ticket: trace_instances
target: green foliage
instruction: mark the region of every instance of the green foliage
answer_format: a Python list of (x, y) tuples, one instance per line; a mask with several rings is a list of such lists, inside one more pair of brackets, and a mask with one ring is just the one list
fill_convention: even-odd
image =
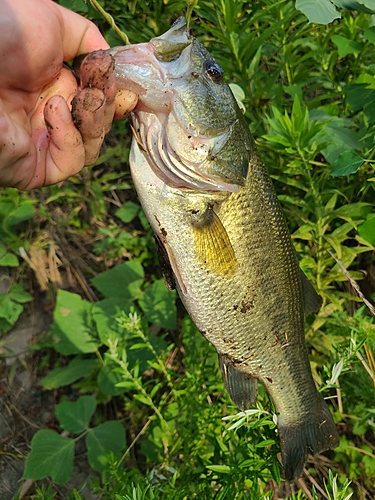
[(22, 312), (24, 307), (23, 304), (31, 301), (32, 299), (31, 295), (24, 290), (20, 285), (14, 284), (10, 286), (10, 287), (7, 293), (0, 293), (0, 335), (9, 331), (16, 322)]
[[(53, 323), (47, 340), (60, 355), (51, 371), (41, 380), (44, 389), (64, 388), (68, 395), (57, 404), (56, 413), (62, 432), (69, 433), (69, 438), (43, 429), (35, 435), (23, 478), (51, 478), (57, 484), (68, 481), (72, 470), (75, 441), (85, 438), (89, 465), (101, 475), (90, 486), (101, 498), (132, 499), (259, 499), (272, 498), (282, 479), (274, 410), (262, 386), (257, 407), (238, 414), (227, 396), (217, 365), (217, 354), (184, 314), (174, 292), (168, 292), (161, 279), (150, 227), (133, 193), (127, 166), (130, 130), (117, 124), (116, 135), (93, 168), (63, 184), (41, 191), (37, 202), (28, 195), (4, 189), (0, 203), (0, 264), (17, 265), (20, 246), (27, 251), (34, 237), (48, 231), (48, 243), (42, 240), (41, 246), (69, 241), (73, 250), (65, 253), (72, 262), (83, 247), (88, 248), (82, 273), (93, 293), (80, 296), (77, 289), (58, 291)], [(307, 469), (329, 499), (374, 498), (375, 363), (375, 328), (362, 295), (372, 304), (374, 285), (372, 280), (375, 237), (374, 193), (375, 71), (375, 29), (368, 11), (374, 9), (371, 0), (298, 0), (295, 4), (286, 0), (250, 2), (240, 0), (192, 1), (191, 30), (223, 67), (244, 112), (283, 205), (301, 266), (324, 300), (319, 314), (308, 318), (306, 335), (314, 378), (330, 405), (342, 435), (340, 447), (329, 455), (332, 460)], [(113, 0), (102, 4), (133, 43), (142, 42), (165, 31), (188, 6), (184, 1), (154, 2)], [(25, 302), (13, 287), (0, 301), (0, 323), (7, 330), (16, 320)], [(111, 45), (123, 43), (90, 4), (80, 1), (62, 3), (86, 15), (99, 25)], [(54, 493), (40, 486), (37, 498), (53, 498)], [(311, 498), (320, 499), (320, 492), (311, 485)], [(307, 499), (301, 490), (288, 498)], [(327, 473), (327, 463), (339, 474)], [(75, 489), (69, 497), (82, 498)], [(61, 206), (64, 215), (56, 217)]]
[(92, 468), (97, 471), (102, 472), (108, 468), (108, 457), (111, 453), (117, 457), (125, 445), (125, 432), (123, 426), (118, 421), (107, 421), (95, 427), (89, 428), (89, 424), (96, 407), (96, 400), (91, 396), (81, 396), (76, 402), (64, 401), (56, 406), (56, 415), (62, 428), (72, 434), (82, 434), (75, 439), (65, 437), (49, 430), (40, 430), (35, 434), (31, 443), (31, 451), (27, 458), (23, 478), (35, 480), (42, 479), (49, 477), (57, 484), (63, 484), (70, 479), (73, 469), (75, 441), (86, 435), (86, 443), (88, 460)]
[(121, 451), (125, 446), (125, 434), (124, 429), (120, 422), (114, 421), (107, 421), (88, 431), (86, 438), (86, 444), (88, 451), (88, 460), (92, 468), (98, 472), (102, 472), (108, 469), (109, 462), (108, 457), (110, 453), (118, 456)]
[(26, 460), (23, 479), (31, 479), (36, 480), (50, 477), (57, 484), (61, 484), (69, 480), (73, 470), (74, 446), (74, 440), (60, 435), (50, 430), (40, 430), (34, 436), (31, 443), (31, 451)]
[(369, 13), (375, 13), (375, 7), (372, 0), (300, 0), (296, 0), (296, 8), (302, 11), (308, 18), (310, 23), (327, 24), (342, 16), (340, 13), (335, 7), (354, 10)]

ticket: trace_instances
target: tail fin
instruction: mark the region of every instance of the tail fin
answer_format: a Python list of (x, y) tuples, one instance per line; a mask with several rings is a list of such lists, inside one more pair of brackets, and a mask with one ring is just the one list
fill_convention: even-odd
[(309, 453), (314, 455), (329, 449), (333, 449), (339, 445), (339, 437), (331, 414), (324, 400), (319, 396), (318, 407), (312, 409), (311, 413), (305, 416), (305, 419), (292, 425), (283, 425), (283, 418), (279, 415), (278, 422), (278, 429), (279, 431), (283, 465), (286, 479), (290, 482), (300, 478)]

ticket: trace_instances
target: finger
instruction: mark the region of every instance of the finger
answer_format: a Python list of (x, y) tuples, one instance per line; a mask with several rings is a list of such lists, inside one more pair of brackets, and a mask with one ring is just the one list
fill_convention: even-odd
[(56, 4), (55, 5), (56, 9), (58, 9), (62, 20), (64, 35), (63, 41), (64, 45), (63, 49), (64, 53), (64, 60), (69, 61), (78, 55), (94, 51), (94, 50), (110, 48), (109, 46), (101, 34), (99, 30), (92, 22), (77, 14)]
[(115, 121), (120, 121), (126, 118), (129, 114), (135, 107), (138, 101), (138, 96), (134, 92), (127, 90), (122, 89), (117, 92), (115, 100)]
[(48, 100), (44, 109), (44, 116), (47, 129), (49, 136), (44, 140), (48, 141), (48, 145), (44, 141), (43, 135), (39, 130), (39, 136), (34, 133), (34, 137), (37, 144), (37, 148), (44, 152), (39, 159), (40, 164), (45, 163), (46, 171), (44, 185), (49, 185), (59, 182), (80, 171), (85, 164), (85, 150), (81, 134), (76, 128), (66, 101), (60, 96), (54, 96)]
[(104, 112), (104, 125), (105, 133), (108, 133), (111, 127), (115, 110), (114, 100), (116, 93), (116, 82), (114, 74), (114, 59), (110, 54), (103, 50), (99, 50), (87, 55), (87, 56), (83, 61), (80, 70), (81, 86), (83, 87), (96, 88), (102, 91), (106, 100)]
[(72, 102), (72, 114), (74, 122), (76, 126), (82, 135), (85, 153), (85, 165), (92, 165), (96, 160), (99, 155), (101, 145), (104, 139), (106, 126), (105, 125), (106, 101), (102, 91), (95, 88), (84, 88), (76, 94)]

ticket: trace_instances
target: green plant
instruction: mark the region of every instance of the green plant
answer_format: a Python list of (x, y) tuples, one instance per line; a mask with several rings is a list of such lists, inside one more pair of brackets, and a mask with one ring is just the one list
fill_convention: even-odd
[[(96, 165), (65, 184), (41, 190), (37, 207), (38, 218), (30, 216), (34, 236), (43, 248), (42, 231), (60, 248), (59, 257), (88, 285), (58, 292), (51, 331), (38, 349), (53, 348), (53, 365), (41, 381), (44, 388), (68, 393), (55, 408), (60, 433), (37, 433), (26, 463), (25, 478), (52, 477), (55, 482), (68, 479), (75, 442), (86, 437), (89, 464), (101, 473), (90, 488), (104, 498), (130, 499), (174, 498), (257, 499), (270, 498), (282, 483), (273, 407), (261, 386), (258, 406), (238, 415), (225, 391), (217, 365), (216, 353), (186, 316), (175, 294), (167, 291), (160, 279), (151, 232), (133, 193), (127, 166), (130, 132), (121, 124)], [(375, 365), (374, 361), (373, 278), (375, 234), (373, 165), (375, 121), (374, 28), (369, 14), (369, 0), (350, 2), (359, 12), (348, 11), (341, 1), (320, 0), (307, 12), (310, 2), (298, 1), (295, 6), (326, 24), (332, 16), (337, 20), (326, 25), (311, 24), (287, 1), (193, 0), (190, 28), (223, 67), (245, 109), (245, 116), (272, 177), (286, 214), (301, 266), (324, 300), (318, 316), (307, 318), (307, 340), (314, 377), (329, 402), (342, 435), (340, 447), (320, 462), (309, 463), (304, 481), (310, 496), (299, 489), (290, 499), (321, 498), (340, 500), (373, 498)], [(161, 34), (187, 6), (183, 1), (159, 2), (113, 0), (102, 4), (133, 44)], [(21, 224), (11, 224), (5, 211), (0, 257), (17, 258), (19, 246), (28, 249)], [(111, 45), (123, 43), (88, 2), (64, 0), (63, 4), (88, 16), (100, 26)], [(4, 190), (0, 210), (23, 210), (30, 215), (36, 205), (30, 195)], [(107, 424), (117, 424), (118, 436), (127, 435), (108, 447), (97, 438), (97, 449), (88, 436), (96, 436), (96, 430)], [(62, 472), (53, 468), (62, 454), (71, 453)], [(55, 494), (40, 487), (34, 498), (46, 499)], [(56, 441), (58, 454), (43, 455), (48, 444)], [(79, 268), (75, 266), (75, 253), (83, 252), (87, 248)], [(67, 417), (81, 421), (80, 428), (67, 423)], [(69, 498), (81, 498), (80, 491), (69, 491)], [(18, 306), (15, 295), (2, 300)], [(51, 217), (54, 210), (63, 212), (59, 217)]]

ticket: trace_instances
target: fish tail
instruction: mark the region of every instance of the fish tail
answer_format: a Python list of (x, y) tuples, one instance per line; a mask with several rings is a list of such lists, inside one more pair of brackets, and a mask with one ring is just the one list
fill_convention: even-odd
[(339, 445), (339, 438), (336, 427), (331, 414), (323, 398), (319, 395), (318, 405), (309, 414), (305, 415), (303, 420), (294, 424), (284, 425), (282, 416), (278, 416), (278, 427), (280, 438), (283, 465), (286, 479), (289, 481), (294, 481), (300, 477), (309, 454), (315, 455), (329, 449), (333, 449)]

